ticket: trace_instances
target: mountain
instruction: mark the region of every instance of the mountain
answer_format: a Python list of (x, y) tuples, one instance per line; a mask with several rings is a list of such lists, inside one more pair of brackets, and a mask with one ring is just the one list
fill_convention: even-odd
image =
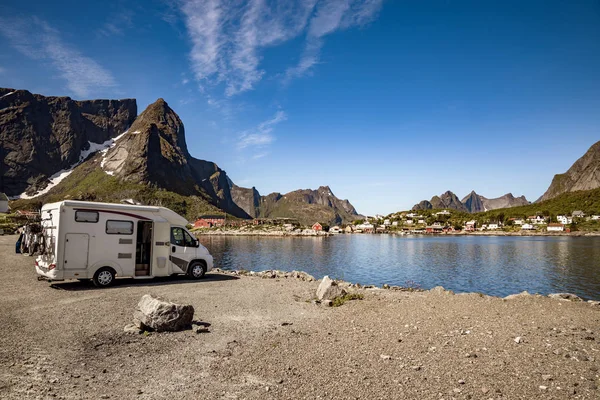
[(0, 190), (11, 196), (17, 196), (24, 192), (31, 194), (45, 188), (49, 183), (48, 178), (59, 171), (68, 169), (80, 161), (81, 154), (95, 143), (102, 143), (116, 136), (126, 130), (137, 116), (136, 99), (75, 101), (67, 97), (48, 97), (22, 90), (0, 88), (0, 163), (1, 167)]
[(570, 167), (565, 173), (555, 175), (550, 186), (538, 201), (543, 201), (551, 199), (563, 193), (595, 189), (600, 187), (600, 141), (592, 145), (589, 150)]
[(453, 192), (447, 191), (439, 196), (433, 196), (429, 202), (425, 200), (415, 205), (412, 210), (439, 209), (451, 209), (459, 211), (468, 212), (467, 208), (464, 205)]
[(271, 218), (294, 218), (304, 225), (311, 225), (316, 222), (332, 224), (348, 223), (360, 217), (348, 200), (341, 200), (336, 197), (328, 186), (322, 186), (315, 190), (308, 189), (294, 191), (283, 195), (279, 193), (272, 193), (264, 197), (254, 188), (248, 189), (232, 185), (231, 192), (235, 203), (239, 205), (242, 209), (252, 217)]
[(527, 205), (530, 203), (524, 196), (516, 197), (511, 193), (508, 193), (500, 197), (490, 199), (480, 195), (473, 191), (471, 193), (461, 200), (469, 212), (474, 213), (481, 212), (503, 208), (509, 208), (519, 206)]
[(527, 205), (531, 203), (523, 196), (519, 197), (514, 197), (511, 192), (500, 197), (491, 199), (480, 195), (473, 191), (460, 201), (452, 191), (448, 191), (439, 196), (434, 196), (430, 201), (424, 200), (414, 206), (411, 210), (444, 209), (451, 209), (459, 211), (474, 213), (487, 211), (496, 209)]
[[(63, 140), (60, 149), (68, 160), (64, 164), (44, 166), (43, 178), (37, 178), (40, 184), (29, 185), (25, 178), (21, 186), (15, 185), (10, 195), (18, 195), (26, 189), (32, 194), (47, 187), (32, 199), (24, 198), (15, 202), (15, 209), (30, 203), (38, 204), (72, 198), (86, 200), (116, 202), (133, 197), (144, 204), (166, 206), (191, 219), (205, 213), (225, 212), (238, 218), (275, 217), (295, 218), (305, 225), (316, 222), (333, 223), (350, 222), (359, 216), (353, 206), (346, 200), (337, 199), (326, 185), (315, 190), (301, 190), (282, 195), (276, 192), (262, 197), (255, 188), (247, 189), (235, 185), (215, 163), (194, 158), (188, 153), (184, 125), (178, 116), (162, 98), (147, 107), (134, 121), (135, 110), (124, 119), (126, 100), (119, 109), (115, 101), (93, 101), (75, 102), (68, 98), (58, 98), (33, 95), (26, 91), (8, 92), (4, 90), (2, 99), (17, 95), (22, 100), (14, 100), (8, 112), (0, 109), (0, 119), (11, 113), (11, 117), (3, 120), (2, 163), (16, 165), (13, 161), (27, 159), (15, 144), (23, 138), (40, 145), (42, 150), (46, 144), (52, 154), (53, 148), (50, 144)], [(95, 121), (96, 125), (82, 127), (71, 121), (79, 122), (78, 117)], [(37, 158), (32, 158), (29, 170), (34, 171)], [(59, 170), (62, 174), (59, 180), (51, 176)], [(47, 118), (55, 122), (49, 126), (42, 124)], [(60, 107), (68, 107), (72, 112), (64, 113)], [(68, 121), (59, 127), (56, 121)], [(30, 126), (43, 128), (27, 130)], [(28, 136), (21, 133), (20, 128), (24, 129)], [(40, 109), (49, 111), (41, 114)]]

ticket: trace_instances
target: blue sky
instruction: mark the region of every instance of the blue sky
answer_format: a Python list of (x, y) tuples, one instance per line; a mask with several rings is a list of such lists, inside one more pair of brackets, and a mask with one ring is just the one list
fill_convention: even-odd
[(441, 1), (319, 0), (295, 1), (241, 1), (203, 0), (118, 2), (41, 1), (6, 1), (0, 7), (0, 86), (20, 88), (47, 95), (65, 95), (78, 99), (136, 97), (140, 111), (162, 96), (184, 121), (189, 150), (194, 157), (217, 162), (239, 186), (254, 186), (263, 194), (329, 185), (336, 196), (349, 199), (363, 214), (387, 213), (408, 208), (421, 200), (451, 189), (461, 198), (473, 189), (489, 198), (509, 192), (535, 200), (545, 191), (555, 173), (562, 173), (600, 137), (600, 3), (596, 1)]

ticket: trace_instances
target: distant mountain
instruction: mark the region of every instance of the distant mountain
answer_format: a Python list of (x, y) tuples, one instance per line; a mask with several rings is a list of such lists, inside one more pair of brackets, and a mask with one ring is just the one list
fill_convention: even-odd
[(502, 208), (506, 208), (530, 204), (524, 196), (519, 197), (515, 197), (510, 193), (504, 195), (500, 197), (490, 199), (480, 195), (473, 191), (460, 201), (452, 191), (448, 191), (439, 196), (434, 196), (430, 201), (424, 200), (417, 204), (411, 209), (415, 210), (438, 209), (451, 209), (459, 211), (474, 213), (487, 211)]
[(59, 171), (68, 169), (79, 162), (83, 151), (88, 150), (93, 143), (102, 143), (125, 131), (137, 117), (136, 99), (75, 101), (67, 97), (48, 97), (22, 90), (0, 88), (0, 191), (10, 196), (17, 196), (24, 192), (34, 193), (46, 187), (49, 183), (48, 178)]
[(447, 191), (439, 196), (433, 196), (431, 200), (429, 201), (424, 200), (417, 204), (411, 209), (415, 210), (436, 209), (452, 209), (454, 210), (468, 212), (467, 208), (464, 205), (453, 192)]
[(551, 199), (561, 194), (568, 192), (596, 189), (600, 187), (600, 141), (592, 145), (588, 151), (571, 166), (567, 172), (555, 175), (548, 190), (544, 193), (538, 201), (543, 201)]
[(487, 211), (496, 209), (527, 205), (531, 203), (524, 196), (516, 197), (511, 193), (508, 193), (500, 197), (490, 199), (480, 195), (473, 191), (462, 200), (462, 202), (468, 210), (469, 212), (474, 213)]
[(266, 196), (261, 196), (255, 188), (248, 189), (232, 185), (231, 190), (234, 201), (252, 217), (271, 218), (293, 218), (305, 225), (311, 225), (316, 222), (331, 224), (347, 223), (361, 217), (348, 200), (341, 200), (336, 197), (328, 186), (322, 186), (315, 190), (308, 189), (294, 191), (283, 195), (279, 193), (272, 193)]

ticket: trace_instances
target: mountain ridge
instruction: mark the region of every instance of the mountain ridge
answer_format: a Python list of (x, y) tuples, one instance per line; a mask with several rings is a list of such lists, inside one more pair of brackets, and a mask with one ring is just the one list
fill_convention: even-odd
[(511, 192), (497, 198), (487, 198), (478, 194), (473, 190), (461, 200), (451, 191), (447, 191), (439, 196), (433, 196), (430, 201), (424, 200), (414, 206), (411, 210), (442, 209), (452, 209), (458, 211), (473, 213), (482, 212), (496, 209), (513, 207), (517, 206), (526, 205), (530, 203), (524, 196), (515, 197)]

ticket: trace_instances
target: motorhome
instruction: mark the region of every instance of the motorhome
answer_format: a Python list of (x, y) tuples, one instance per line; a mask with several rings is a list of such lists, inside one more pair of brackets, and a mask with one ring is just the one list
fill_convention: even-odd
[(187, 220), (170, 209), (160, 207), (65, 200), (44, 205), (41, 210), (41, 220), (44, 243), (41, 253), (36, 259), (35, 265), (38, 275), (52, 281), (71, 279), (92, 280), (96, 286), (103, 287), (109, 286), (115, 281), (115, 277), (131, 277), (135, 279), (142, 279), (179, 274), (185, 274), (195, 279), (201, 278), (213, 268), (213, 259), (209, 252), (186, 228)]

